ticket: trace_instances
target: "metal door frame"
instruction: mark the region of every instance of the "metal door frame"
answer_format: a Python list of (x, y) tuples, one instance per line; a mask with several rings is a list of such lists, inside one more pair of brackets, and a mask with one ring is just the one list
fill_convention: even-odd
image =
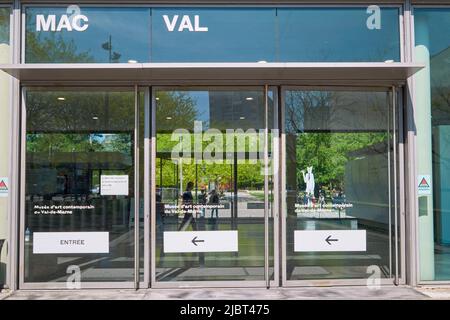
[[(280, 123), (281, 141), (280, 156), (281, 178), (279, 181), (280, 185), (280, 198), (285, 200), (286, 190), (286, 146), (285, 123), (285, 99), (284, 95), (287, 89), (294, 89), (308, 91), (319, 90), (342, 90), (343, 88), (354, 91), (385, 91), (390, 93), (391, 100), (389, 106), (389, 115), (395, 118), (393, 131), (388, 125), (388, 130), (393, 133), (393, 148), (394, 164), (399, 163), (392, 169), (390, 163), (388, 172), (395, 175), (394, 184), (394, 199), (391, 203), (390, 209), (394, 208), (394, 230), (389, 229), (390, 235), (389, 242), (394, 237), (396, 245), (394, 247), (390, 242), (390, 259), (395, 259), (395, 267), (391, 270), (392, 276), (389, 278), (384, 278), (380, 279), (380, 285), (398, 285), (405, 284), (405, 192), (404, 154), (405, 150), (404, 129), (404, 109), (402, 95), (402, 86), (380, 86), (376, 87), (364, 86), (352, 86), (347, 87), (329, 86), (280, 86)], [(338, 286), (367, 285), (367, 278), (343, 279), (336, 278), (332, 279), (287, 280), (286, 223), (286, 210), (284, 201), (280, 201), (279, 205), (281, 232), (281, 286), (285, 287), (306, 286)]]
[[(134, 160), (134, 204), (135, 208), (134, 217), (135, 220), (134, 227), (135, 234), (134, 239), (134, 257), (133, 278), (128, 281), (106, 281), (102, 282), (94, 281), (85, 282), (81, 281), (81, 289), (93, 289), (97, 288), (114, 289), (118, 288), (131, 289), (139, 289), (139, 208), (140, 204), (139, 191), (139, 176), (142, 171), (139, 167), (139, 91), (138, 85), (109, 86), (101, 85), (91, 87), (81, 85), (71, 86), (48, 86), (49, 90), (69, 88), (92, 88), (100, 90), (105, 89), (117, 89), (121, 88), (134, 93), (134, 113), (135, 111), (133, 137), (134, 135), (134, 148), (133, 152)], [(27, 88), (33, 88), (33, 86), (23, 86), (20, 91), (20, 147), (20, 186), (19, 203), (20, 207), (19, 216), (19, 229), (18, 236), (19, 250), (18, 281), (18, 289), (30, 290), (41, 289), (67, 289), (67, 281), (57, 282), (25, 282), (25, 225), (26, 159), (26, 134), (27, 130), (26, 123), (26, 94)], [(43, 88), (47, 86), (38, 86)]]
[[(253, 280), (207, 281), (173, 281), (161, 282), (156, 280), (156, 183), (155, 181), (156, 173), (156, 104), (155, 93), (156, 89), (172, 88), (175, 86), (165, 85), (163, 86), (154, 86), (149, 88), (151, 105), (145, 107), (146, 113), (145, 115), (146, 123), (145, 131), (151, 134), (145, 138), (145, 153), (149, 155), (145, 157), (144, 171), (146, 177), (151, 177), (144, 187), (148, 187), (149, 191), (145, 193), (150, 195), (144, 205), (147, 210), (145, 215), (149, 223), (145, 222), (145, 240), (147, 244), (145, 252), (146, 260), (150, 260), (150, 269), (146, 268), (143, 273), (148, 274), (149, 283), (143, 283), (153, 288), (184, 288), (245, 287), (279, 287), (279, 227), (278, 210), (279, 206), (278, 177), (278, 171), (273, 176), (273, 188), (272, 192), (274, 196), (272, 207), (269, 209), (269, 179), (266, 173), (264, 180), (265, 189), (264, 214), (264, 232), (265, 236), (264, 253), (264, 280)], [(269, 157), (268, 153), (269, 133), (269, 127), (277, 132), (278, 128), (279, 101), (277, 87), (266, 85), (250, 85), (246, 86), (234, 85), (186, 85), (179, 88), (202, 88), (229, 87), (230, 89), (243, 87), (262, 88), (264, 92), (265, 132), (264, 133), (264, 161), (267, 169)], [(269, 211), (271, 211), (273, 216), (273, 273), (273, 278), (269, 279), (271, 265), (270, 267), (269, 236)], [(268, 117), (269, 91), (274, 92), (273, 105), (274, 123), (270, 127)], [(276, 165), (279, 163), (279, 140), (276, 134), (273, 139), (273, 146), (272, 159)]]

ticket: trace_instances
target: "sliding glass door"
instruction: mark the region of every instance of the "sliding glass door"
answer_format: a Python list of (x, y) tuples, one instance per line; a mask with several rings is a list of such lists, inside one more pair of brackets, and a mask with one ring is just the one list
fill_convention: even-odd
[(58, 287), (79, 288), (94, 283), (105, 283), (114, 282), (113, 286), (132, 286), (135, 279), (135, 207), (137, 194), (136, 185), (136, 109), (136, 92), (132, 88), (28, 88), (24, 91), (25, 105), (23, 116), (24, 133), (23, 140), (23, 170), (21, 244), (21, 284), (38, 287)]
[(284, 122), (283, 143), (284, 147), (283, 198), (283, 240), (284, 260), (283, 277), (285, 283), (302, 284), (296, 281), (320, 280), (329, 284), (331, 280), (366, 280), (371, 277), (379, 279), (392, 279), (398, 275), (398, 237), (397, 196), (398, 190), (396, 182), (398, 172), (397, 167), (398, 117), (390, 88), (384, 89), (311, 89), (294, 88), (283, 90), (284, 112)]
[(273, 255), (273, 176), (266, 167), (273, 157), (269, 152), (273, 147), (272, 134), (265, 130), (267, 126), (274, 127), (275, 100), (273, 91), (266, 92), (264, 87), (228, 87), (178, 88), (155, 88), (153, 92), (154, 126), (153, 131), (155, 143), (154, 157), (153, 200), (153, 237), (154, 281), (156, 286), (207, 285), (226, 281), (229, 285), (266, 284), (268, 277), (274, 280)]

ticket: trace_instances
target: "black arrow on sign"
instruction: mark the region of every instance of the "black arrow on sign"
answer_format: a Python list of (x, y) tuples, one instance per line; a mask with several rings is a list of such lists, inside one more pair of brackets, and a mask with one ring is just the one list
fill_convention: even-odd
[(326, 238), (326, 242), (330, 245), (332, 244), (329, 242), (334, 241), (338, 241), (338, 239), (331, 239), (331, 235), (330, 235)]
[(203, 240), (197, 240), (197, 236), (196, 236), (192, 239), (192, 243), (196, 246), (198, 246), (197, 243), (198, 242), (206, 242)]

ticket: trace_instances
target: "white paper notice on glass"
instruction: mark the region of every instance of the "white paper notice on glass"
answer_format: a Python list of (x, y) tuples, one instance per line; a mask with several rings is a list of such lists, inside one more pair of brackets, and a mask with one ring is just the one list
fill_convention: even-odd
[(100, 187), (101, 191), (101, 195), (123, 195), (128, 196), (129, 192), (129, 179), (128, 175), (101, 175), (101, 185)]
[(109, 253), (109, 232), (36, 232), (32, 234), (33, 238), (33, 254), (46, 254), (69, 253)]

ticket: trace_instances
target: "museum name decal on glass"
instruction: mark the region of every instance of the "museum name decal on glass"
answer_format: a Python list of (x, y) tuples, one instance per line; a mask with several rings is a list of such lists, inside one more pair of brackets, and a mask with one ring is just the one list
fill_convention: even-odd
[(82, 210), (80, 211), (89, 210), (94, 210), (96, 206), (90, 205), (43, 205), (35, 204), (33, 208), (33, 214), (38, 215), (71, 215), (73, 214), (75, 210)]
[[(40, 14), (36, 15), (36, 31), (53, 32), (58, 32), (65, 30), (70, 32), (74, 31), (83, 32), (87, 30), (89, 26), (89, 18), (85, 15), (81, 14), (81, 9), (75, 5), (67, 7), (67, 14), (65, 14), (58, 16), (54, 14), (48, 15)], [(200, 15), (170, 15), (163, 15), (162, 17), (165, 25), (168, 32), (175, 32), (173, 31), (181, 32), (185, 31), (192, 32), (208, 32), (210, 28), (200, 25)]]
[[(71, 31), (84, 32), (89, 28), (89, 20), (87, 16), (81, 13), (80, 7), (76, 5), (70, 5), (67, 9), (65, 14), (58, 16), (54, 14), (47, 15), (41, 14), (36, 14), (36, 31), (57, 32), (64, 30), (71, 32)], [(201, 26), (200, 15), (177, 15), (162, 15), (164, 23), (168, 32), (182, 32), (186, 31), (191, 32), (208, 32), (209, 28), (206, 26)], [(381, 28), (381, 12), (379, 7), (375, 5), (372, 5), (367, 8), (366, 12), (371, 15), (367, 19), (366, 24), (368, 29), (372, 30)]]

